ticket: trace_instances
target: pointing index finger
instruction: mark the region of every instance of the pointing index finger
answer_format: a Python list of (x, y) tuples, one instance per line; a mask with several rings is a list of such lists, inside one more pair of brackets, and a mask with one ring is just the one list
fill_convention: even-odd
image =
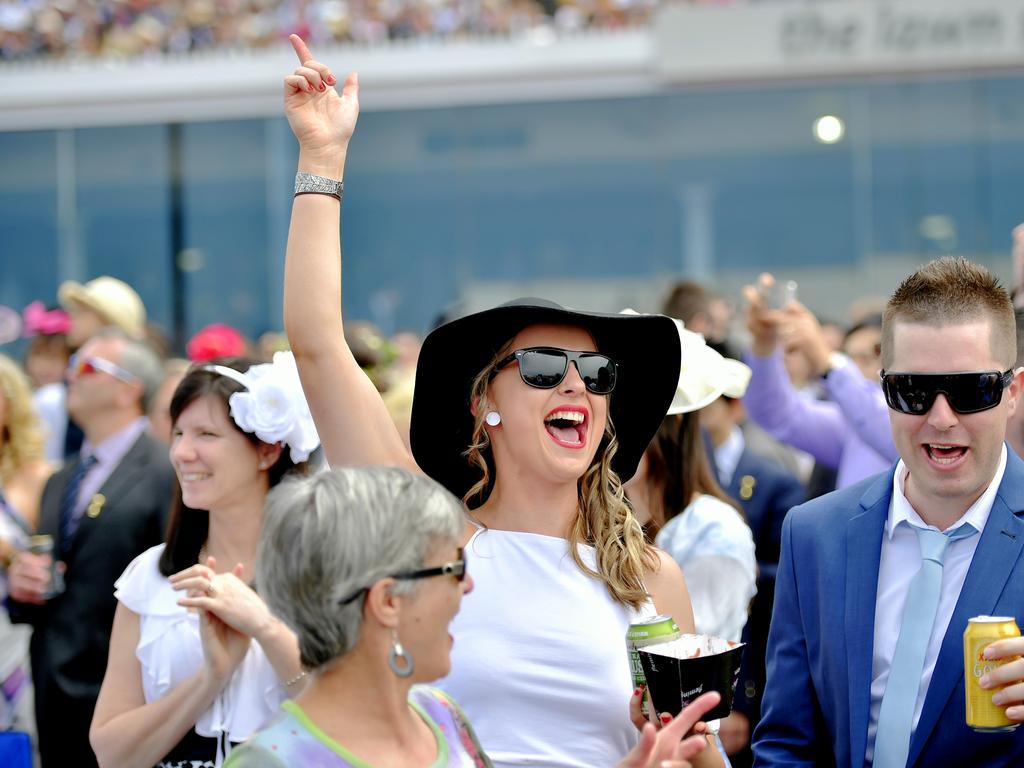
[(301, 37), (296, 34), (291, 34), (289, 39), (296, 54), (299, 60), (300, 64), (302, 64), (313, 59), (313, 56), (308, 47)]

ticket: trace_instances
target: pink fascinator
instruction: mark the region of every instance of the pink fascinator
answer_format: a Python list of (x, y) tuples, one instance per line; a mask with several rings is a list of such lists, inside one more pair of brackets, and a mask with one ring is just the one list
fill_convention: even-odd
[(246, 343), (244, 338), (238, 330), (226, 324), (216, 323), (207, 326), (199, 331), (191, 338), (186, 347), (186, 352), (189, 360), (196, 363), (207, 362), (216, 358), (242, 356), (246, 351)]
[(70, 316), (64, 310), (57, 308), (48, 311), (42, 301), (34, 301), (24, 308), (23, 315), (23, 334), (27, 337), (42, 335), (66, 334), (70, 331), (71, 325)]

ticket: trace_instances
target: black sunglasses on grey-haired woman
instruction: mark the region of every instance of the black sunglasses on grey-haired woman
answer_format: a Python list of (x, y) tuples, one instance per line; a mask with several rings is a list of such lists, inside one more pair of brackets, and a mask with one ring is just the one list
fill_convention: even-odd
[[(456, 550), (458, 559), (439, 566), (408, 572), (388, 575), (389, 577), (398, 580), (413, 580), (451, 574), (459, 582), (464, 581), (467, 570), (467, 559), (462, 547)], [(363, 587), (349, 596), (338, 601), (338, 605), (346, 605), (353, 602), (368, 591), (370, 587)]]

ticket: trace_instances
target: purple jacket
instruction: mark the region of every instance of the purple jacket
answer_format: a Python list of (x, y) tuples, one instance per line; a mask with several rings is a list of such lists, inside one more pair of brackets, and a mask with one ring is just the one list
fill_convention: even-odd
[(834, 369), (824, 382), (830, 401), (814, 401), (801, 396), (792, 385), (784, 368), (782, 352), (763, 358), (747, 353), (743, 360), (752, 368), (752, 378), (743, 401), (752, 419), (776, 439), (811, 454), (820, 463), (837, 470), (837, 488), (841, 489), (869, 476), (887, 470), (899, 457), (892, 439), (887, 406), (879, 383), (867, 380), (852, 362)]

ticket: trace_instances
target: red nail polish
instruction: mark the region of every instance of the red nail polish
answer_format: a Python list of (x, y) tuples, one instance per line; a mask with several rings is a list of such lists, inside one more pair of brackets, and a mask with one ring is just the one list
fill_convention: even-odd
[(671, 715), (667, 714), (662, 714), (660, 717), (661, 721), (666, 724), (671, 721)]
[(310, 84), (307, 85), (307, 90), (308, 92), (313, 93), (314, 91), (314, 89), (312, 85)]
[(321, 83), (319, 86), (319, 90), (323, 93), (326, 89), (326, 87), (324, 83)]

